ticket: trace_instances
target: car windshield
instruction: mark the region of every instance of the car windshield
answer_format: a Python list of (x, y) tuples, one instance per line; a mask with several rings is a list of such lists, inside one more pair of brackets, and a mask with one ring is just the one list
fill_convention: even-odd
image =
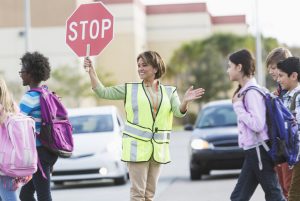
[(201, 111), (200, 116), (197, 120), (196, 123), (196, 128), (202, 128), (219, 127), (236, 126), (237, 124), (237, 118), (232, 106), (233, 105), (219, 105), (217, 106), (212, 106), (208, 107)]
[(76, 116), (70, 117), (70, 121), (72, 125), (73, 129), (73, 134), (76, 134), (81, 133), (79, 134), (88, 133), (93, 133), (104, 132), (113, 131), (113, 122), (112, 115), (106, 114), (104, 115), (92, 115)]

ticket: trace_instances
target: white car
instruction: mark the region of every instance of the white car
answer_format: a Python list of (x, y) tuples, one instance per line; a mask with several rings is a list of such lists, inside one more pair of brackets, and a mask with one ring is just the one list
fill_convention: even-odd
[(124, 123), (116, 107), (114, 106), (101, 106), (101, 107), (69, 109), (68, 112), (73, 129), (74, 151), (70, 158), (59, 158), (54, 166), (51, 180), (53, 181), (55, 185), (60, 185), (67, 181), (93, 180), (98, 179), (113, 179), (115, 184), (119, 185), (126, 183), (128, 179), (127, 175), (128, 171), (125, 163), (121, 161), (121, 151), (122, 131), (124, 127)]

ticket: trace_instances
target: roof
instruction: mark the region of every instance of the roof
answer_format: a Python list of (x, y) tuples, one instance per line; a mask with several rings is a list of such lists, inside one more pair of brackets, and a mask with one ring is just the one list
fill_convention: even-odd
[(206, 3), (187, 3), (183, 4), (172, 4), (156, 5), (152, 5), (146, 6), (146, 13), (150, 15), (155, 14), (165, 14), (182, 13), (207, 12), (208, 12), (207, 9)]
[(107, 4), (119, 4), (126, 3), (124, 4), (128, 3), (132, 3), (136, 1), (134, 0), (93, 0), (96, 2), (101, 1), (104, 5)]
[(211, 19), (212, 24), (246, 24), (246, 16), (244, 15), (233, 15), (231, 16), (212, 16)]

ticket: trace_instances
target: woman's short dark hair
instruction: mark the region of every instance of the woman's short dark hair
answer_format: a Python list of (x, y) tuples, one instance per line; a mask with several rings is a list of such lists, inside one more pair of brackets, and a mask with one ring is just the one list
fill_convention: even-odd
[(254, 75), (255, 73), (255, 60), (250, 51), (246, 49), (243, 49), (233, 53), (229, 56), (229, 60), (236, 65), (241, 64), (242, 66), (242, 71), (246, 77), (247, 76)]
[(32, 79), (36, 82), (39, 83), (39, 82), (48, 80), (50, 76), (51, 69), (48, 58), (41, 54), (42, 53), (37, 52), (29, 53), (31, 52), (27, 52), (22, 56), (21, 60), (23, 67), (24, 70), (31, 75)]
[(166, 71), (166, 67), (164, 62), (161, 57), (157, 52), (153, 51), (146, 51), (138, 55), (137, 59), (137, 63), (139, 59), (142, 58), (144, 62), (150, 65), (154, 68), (158, 70), (157, 71), (155, 75), (155, 79), (159, 79), (160, 78), (164, 75)]

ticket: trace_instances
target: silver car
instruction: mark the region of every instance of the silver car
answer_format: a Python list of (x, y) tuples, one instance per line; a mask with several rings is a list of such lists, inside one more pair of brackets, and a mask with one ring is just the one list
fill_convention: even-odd
[(121, 153), (122, 131), (124, 127), (124, 123), (116, 107), (112, 106), (105, 106), (101, 107), (71, 109), (68, 110), (70, 121), (73, 127), (74, 151), (71, 158), (59, 158), (54, 167), (52, 175), (52, 180), (56, 185), (60, 185), (67, 181), (93, 180), (98, 179), (113, 179), (114, 183), (118, 185), (126, 183), (128, 179), (127, 175), (128, 171), (125, 163), (121, 161)]

